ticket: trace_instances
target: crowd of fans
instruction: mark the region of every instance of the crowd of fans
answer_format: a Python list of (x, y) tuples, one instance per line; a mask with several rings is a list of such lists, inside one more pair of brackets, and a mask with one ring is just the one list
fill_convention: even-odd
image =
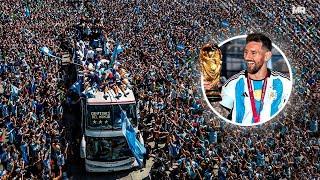
[[(65, 29), (69, 24), (77, 22), (76, 14), (72, 13), (73, 8), (68, 6), (58, 9), (53, 2), (43, 1), (38, 1), (33, 3), (26, 1), (7, 1), (0, 4), (1, 31), (0, 29), (1, 43), (0, 47), (1, 51), (0, 73), (1, 121), (0, 157), (1, 155), (0, 173), (1, 179), (48, 179), (66, 177), (66, 166), (69, 142), (66, 138), (67, 132), (62, 120), (63, 109), (63, 105), (65, 97), (65, 88), (60, 86), (61, 78), (59, 71), (59, 64), (56, 59), (45, 56), (40, 52), (40, 48), (46, 46), (51, 50), (58, 54), (60, 50), (60, 46), (59, 35), (64, 35)], [(29, 14), (25, 12), (29, 10)]]
[[(116, 42), (120, 42), (125, 51), (117, 55), (117, 61), (129, 71), (133, 90), (139, 105), (141, 120), (140, 124), (145, 142), (153, 145), (149, 147), (149, 157), (161, 158), (169, 177), (180, 179), (209, 179), (217, 177), (234, 179), (245, 178), (270, 178), (274, 179), (287, 178), (319, 178), (320, 167), (319, 156), (319, 133), (318, 129), (319, 107), (316, 103), (319, 96), (319, 55), (318, 50), (320, 32), (317, 28), (319, 7), (310, 2), (305, 4), (308, 15), (291, 15), (291, 5), (281, 1), (277, 4), (269, 2), (236, 2), (224, 3), (213, 1), (208, 2), (178, 1), (125, 1), (117, 2), (104, 0), (79, 2), (39, 0), (17, 2), (9, 1), (0, 5), (1, 11), (0, 17), (1, 53), (0, 83), (1, 103), (0, 171), (2, 179), (37, 178), (66, 178), (73, 174), (66, 174), (70, 156), (68, 130), (62, 118), (66, 89), (60, 82), (62, 78), (59, 72), (59, 64), (57, 59), (40, 53), (39, 48), (46, 46), (57, 56), (62, 54), (61, 40), (71, 36), (67, 28), (79, 23), (81, 19), (92, 20), (102, 28), (104, 36), (108, 40), (104, 47), (108, 47), (101, 56), (88, 57), (88, 52), (79, 51), (77, 55), (82, 57), (85, 73), (90, 74), (92, 60), (107, 58), (105, 62), (112, 61), (112, 53), (117, 46)], [(264, 31), (287, 54), (293, 68), (294, 88), (290, 101), (285, 109), (275, 120), (254, 128), (240, 128), (220, 121), (208, 108), (203, 101), (199, 83), (200, 76), (197, 66), (197, 54), (201, 45), (209, 41), (216, 43), (235, 35), (247, 33), (252, 31)], [(91, 84), (96, 80), (89, 76)], [(118, 96), (124, 95), (119, 89)], [(79, 50), (82, 43), (78, 42)], [(96, 67), (92, 70), (102, 70)], [(105, 89), (106, 85), (98, 88)]]

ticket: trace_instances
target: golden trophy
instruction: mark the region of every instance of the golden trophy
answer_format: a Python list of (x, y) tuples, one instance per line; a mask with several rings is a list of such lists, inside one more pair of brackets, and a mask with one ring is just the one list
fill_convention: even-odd
[(222, 55), (221, 51), (217, 45), (210, 44), (206, 44), (201, 48), (200, 52), (199, 61), (201, 69), (201, 71), (204, 81), (204, 90), (205, 88), (207, 98), (211, 101), (217, 101), (221, 100), (219, 87), (220, 83), (220, 77), (222, 65)]

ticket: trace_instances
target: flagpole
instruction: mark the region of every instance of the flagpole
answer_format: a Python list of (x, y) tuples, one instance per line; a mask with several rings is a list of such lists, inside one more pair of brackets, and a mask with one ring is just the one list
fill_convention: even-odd
[(118, 106), (119, 106), (121, 111), (124, 111), (120, 105), (119, 103)]

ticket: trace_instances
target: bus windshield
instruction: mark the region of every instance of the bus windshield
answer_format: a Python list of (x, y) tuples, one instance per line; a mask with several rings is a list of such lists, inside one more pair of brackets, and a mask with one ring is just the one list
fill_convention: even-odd
[[(126, 113), (127, 117), (131, 123), (133, 127), (136, 127), (137, 123), (136, 111), (136, 107), (135, 104), (122, 104), (121, 107)], [(117, 105), (115, 106), (113, 106), (114, 119), (114, 123), (113, 127), (116, 129), (121, 129), (121, 110), (119, 106)]]
[(117, 161), (127, 159), (131, 157), (133, 157), (133, 155), (130, 149), (129, 148), (126, 140), (125, 137), (111, 137), (113, 138), (107, 137), (87, 137), (87, 145), (86, 156), (88, 160), (99, 161), (103, 162), (110, 161)]
[(121, 109), (125, 111), (127, 116), (133, 127), (137, 127), (137, 122), (136, 105), (134, 104), (123, 104), (119, 105), (91, 105), (87, 106), (87, 117), (86, 115), (87, 123), (87, 128), (92, 129), (106, 129), (104, 130), (113, 129), (121, 129)]

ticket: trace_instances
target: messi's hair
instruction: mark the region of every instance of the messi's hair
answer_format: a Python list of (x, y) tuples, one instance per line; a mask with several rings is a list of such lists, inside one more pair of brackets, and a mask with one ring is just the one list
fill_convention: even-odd
[(246, 38), (246, 44), (248, 44), (248, 43), (253, 41), (256, 42), (261, 42), (263, 47), (270, 51), (272, 50), (272, 43), (270, 39), (268, 37), (261, 33), (251, 33), (253, 34), (249, 34)]

